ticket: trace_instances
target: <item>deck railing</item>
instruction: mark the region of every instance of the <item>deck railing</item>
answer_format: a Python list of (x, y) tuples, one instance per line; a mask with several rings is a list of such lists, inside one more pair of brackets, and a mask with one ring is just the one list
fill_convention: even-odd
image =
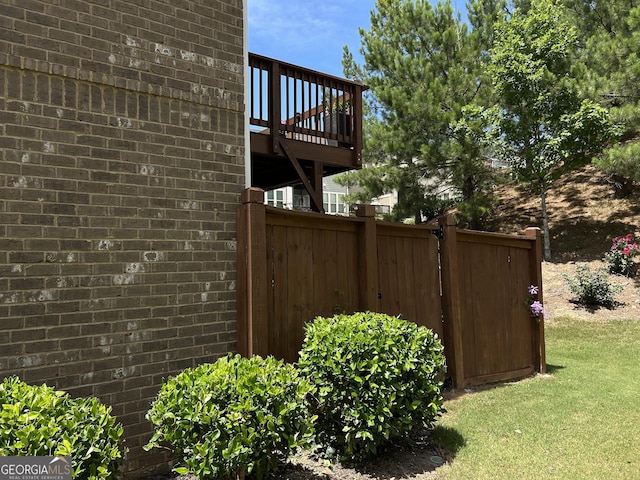
[(254, 54), (249, 54), (250, 104), (250, 123), (253, 131), (271, 135), (274, 153), (279, 151), (278, 143), (281, 137), (311, 143), (353, 149), (360, 153), (362, 142), (362, 92), (365, 87), (361, 84)]

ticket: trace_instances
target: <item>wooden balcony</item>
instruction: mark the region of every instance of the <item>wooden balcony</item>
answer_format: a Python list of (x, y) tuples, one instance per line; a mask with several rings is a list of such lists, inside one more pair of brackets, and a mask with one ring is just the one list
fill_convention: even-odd
[(254, 54), (249, 54), (250, 146), (251, 150), (252, 186), (268, 190), (285, 186), (303, 184), (310, 196), (312, 208), (317, 211), (322, 211), (322, 177), (362, 167), (362, 93), (367, 87), (359, 83), (328, 75)]

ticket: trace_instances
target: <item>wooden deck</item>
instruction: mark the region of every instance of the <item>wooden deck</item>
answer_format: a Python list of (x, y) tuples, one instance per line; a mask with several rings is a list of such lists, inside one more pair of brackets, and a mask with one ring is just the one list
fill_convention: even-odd
[(362, 92), (367, 88), (361, 84), (254, 54), (249, 54), (250, 105), (252, 186), (268, 190), (290, 185), (304, 185), (311, 198), (311, 205), (317, 211), (322, 211), (322, 177), (362, 167)]

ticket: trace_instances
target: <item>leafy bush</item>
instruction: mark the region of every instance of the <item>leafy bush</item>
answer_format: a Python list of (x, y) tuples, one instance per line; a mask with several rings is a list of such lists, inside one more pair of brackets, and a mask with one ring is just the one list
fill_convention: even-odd
[(188, 369), (164, 382), (157, 398), (146, 416), (155, 425), (155, 433), (144, 449), (148, 450), (165, 442), (171, 445), (179, 460), (186, 466), (174, 469), (179, 473), (193, 473), (199, 478), (226, 478), (253, 474), (259, 478), (276, 469), (280, 462), (299, 447), (306, 447), (313, 432), (314, 417), (309, 416), (308, 396), (313, 393), (313, 388), (308, 381), (299, 377), (295, 367), (270, 357), (265, 358), (255, 357), (250, 359), (230, 355), (210, 364), (204, 364), (194, 369)]
[(630, 233), (622, 237), (614, 237), (612, 241), (612, 245), (610, 249), (605, 255), (605, 260), (608, 264), (610, 273), (618, 274), (627, 276), (631, 276), (635, 274), (637, 266), (633, 259), (640, 253), (640, 246), (636, 243), (634, 234)]
[(332, 448), (337, 454), (354, 459), (360, 459), (374, 455), (378, 447), (416, 427), (430, 427), (442, 411), (439, 375), (446, 370), (442, 344), (432, 331), (395, 317), (368, 312), (324, 318), (320, 317), (308, 325), (298, 365), (301, 374), (307, 377), (317, 387), (318, 413), (316, 440), (318, 444)]
[(597, 306), (612, 307), (615, 303), (614, 296), (621, 291), (622, 287), (618, 285), (611, 285), (606, 268), (600, 268), (593, 271), (585, 264), (578, 264), (576, 267), (576, 275), (573, 277), (565, 276), (570, 289), (576, 296), (576, 301), (581, 304), (588, 306)]
[(119, 472), (118, 462), (122, 457), (122, 440), (123, 428), (110, 413), (111, 409), (102, 405), (96, 398), (71, 398), (67, 393), (45, 386), (32, 386), (20, 381), (18, 377), (7, 377), (0, 385), (0, 456), (73, 456), (73, 477), (92, 480), (116, 478)]

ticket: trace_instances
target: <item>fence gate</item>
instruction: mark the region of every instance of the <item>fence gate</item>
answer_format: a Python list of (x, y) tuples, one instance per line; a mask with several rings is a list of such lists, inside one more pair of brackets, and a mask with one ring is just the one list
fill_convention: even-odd
[(439, 247), (437, 237), (428, 230), (413, 227), (401, 228), (397, 225), (386, 225), (382, 224), (377, 226), (377, 254), (379, 291), (377, 311), (401, 317), (431, 329), (442, 339), (443, 333), (439, 263)]
[(464, 293), (460, 300), (460, 313), (461, 331), (464, 360), (464, 382), (480, 384), (500, 379), (524, 376), (537, 371), (539, 362), (536, 346), (539, 342), (537, 322), (530, 315), (526, 300), (529, 285), (538, 284), (539, 280), (531, 272), (529, 258), (534, 253), (531, 243), (518, 238), (484, 234), (477, 232), (457, 231), (459, 289)]

